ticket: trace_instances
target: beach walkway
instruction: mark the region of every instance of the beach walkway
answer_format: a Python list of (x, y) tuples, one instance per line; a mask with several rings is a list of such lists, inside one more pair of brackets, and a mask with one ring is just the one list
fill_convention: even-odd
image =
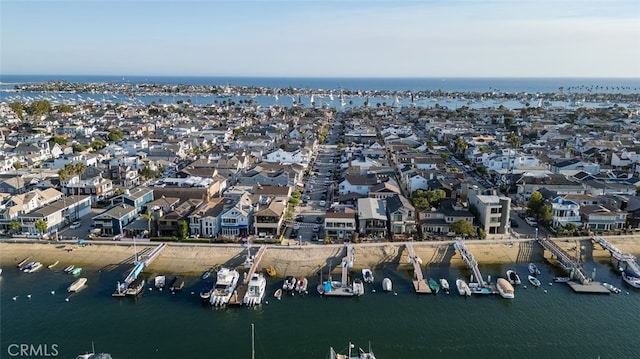
[(431, 294), (432, 292), (424, 278), (422, 273), (421, 266), (422, 261), (420, 257), (416, 254), (414, 249), (412, 243), (407, 243), (405, 246), (407, 247), (409, 263), (413, 265), (414, 269), (414, 276), (413, 283), (416, 293), (423, 294)]

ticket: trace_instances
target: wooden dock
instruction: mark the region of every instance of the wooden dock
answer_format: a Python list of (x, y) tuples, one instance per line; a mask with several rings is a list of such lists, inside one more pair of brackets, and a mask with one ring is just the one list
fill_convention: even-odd
[(548, 240), (544, 238), (539, 238), (538, 241), (544, 249), (549, 251), (557, 260), (560, 265), (564, 270), (568, 272), (573, 279), (577, 279), (581, 285), (587, 285), (591, 281), (586, 274), (576, 258), (574, 258), (566, 252), (553, 241)]
[(244, 277), (241, 283), (239, 283), (236, 289), (230, 299), (228, 303), (230, 305), (242, 305), (244, 297), (246, 294), (248, 287), (248, 283), (253, 275), (256, 271), (259, 266), (261, 260), (264, 256), (267, 248), (266, 245), (262, 245), (258, 250), (257, 254), (253, 258), (253, 262), (248, 272), (246, 272)]
[(566, 282), (575, 293), (598, 294), (610, 294), (610, 291), (606, 288), (599, 282), (589, 282), (585, 284), (578, 283), (573, 281)]
[(422, 273), (421, 266), (422, 261), (416, 253), (411, 243), (407, 243), (406, 246), (408, 254), (409, 263), (413, 265), (414, 269), (414, 276), (413, 280), (414, 289), (416, 293), (423, 294), (431, 294), (432, 292), (424, 278)]

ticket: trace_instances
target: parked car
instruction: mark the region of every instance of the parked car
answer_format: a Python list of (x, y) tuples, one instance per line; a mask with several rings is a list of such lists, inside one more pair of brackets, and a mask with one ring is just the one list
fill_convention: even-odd
[(70, 225), (70, 229), (76, 229), (81, 227), (81, 223), (79, 221), (75, 221)]
[(323, 222), (323, 218), (321, 216), (317, 216), (319, 217), (316, 217), (316, 223), (320, 224), (321, 223)]
[(319, 232), (320, 228), (321, 227), (317, 224), (314, 224), (313, 228), (313, 232)]
[(531, 217), (526, 217), (525, 220), (527, 223), (528, 224), (533, 227), (537, 227), (538, 226), (537, 221), (535, 218)]
[(511, 228), (515, 228), (519, 227), (519, 225), (518, 221), (514, 219), (510, 219), (510, 226)]

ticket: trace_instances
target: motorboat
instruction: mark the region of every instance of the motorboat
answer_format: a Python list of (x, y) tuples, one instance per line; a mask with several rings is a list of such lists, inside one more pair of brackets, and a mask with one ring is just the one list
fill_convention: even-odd
[(429, 278), (428, 283), (429, 287), (434, 294), (437, 294), (440, 290), (440, 286), (436, 280), (432, 278)]
[(33, 273), (41, 269), (43, 266), (41, 262), (34, 262), (30, 267), (24, 270), (24, 272), (29, 273)]
[(205, 280), (209, 278), (213, 270), (213, 268), (210, 268), (204, 272), (201, 277), (202, 280)]
[(48, 268), (49, 269), (53, 269), (58, 263), (59, 265), (59, 261), (55, 261), (55, 262), (49, 265)]
[(291, 292), (296, 289), (295, 288), (295, 287), (297, 280), (294, 276), (287, 276), (285, 279), (282, 287), (283, 291)]
[(540, 275), (540, 273), (541, 273), (537, 267), (534, 263), (529, 263), (528, 268), (530, 274), (533, 275)]
[(553, 280), (554, 282), (559, 283), (566, 283), (570, 281), (572, 279), (569, 277), (554, 277)]
[(340, 281), (329, 281), (324, 282), (318, 286), (318, 290), (321, 295), (330, 296), (354, 296), (355, 294), (353, 286), (351, 286), (344, 284)]
[(330, 346), (329, 359), (377, 359), (369, 347), (368, 352), (361, 348), (358, 348), (357, 354), (352, 352), (355, 347), (355, 345), (350, 342), (348, 346), (348, 350), (347, 354), (340, 354), (335, 351), (332, 346), (331, 348)]
[(298, 293), (306, 293), (307, 291), (308, 283), (308, 279), (305, 277), (300, 277), (298, 278), (297, 279), (295, 289)]
[(184, 285), (184, 279), (180, 276), (176, 276), (172, 281), (169, 288), (170, 291), (173, 292), (179, 291), (183, 289)]
[(462, 279), (461, 280), (460, 278), (456, 280), (456, 286), (460, 295), (463, 296), (471, 296), (471, 290), (467, 283)]
[(214, 282), (206, 282), (204, 286), (201, 289), (199, 294), (202, 301), (202, 302), (207, 303), (211, 300), (210, 299), (214, 286)]
[(392, 282), (390, 278), (384, 278), (382, 282), (382, 290), (385, 292), (391, 292), (392, 290)]
[(622, 277), (625, 282), (635, 288), (640, 288), (640, 278), (639, 278), (634, 275), (629, 273), (626, 270), (622, 272)]
[(618, 288), (611, 284), (605, 282), (601, 284), (612, 293), (619, 294), (621, 291), (622, 290)]
[(248, 283), (247, 291), (243, 299), (243, 304), (250, 306), (259, 305), (261, 304), (266, 292), (266, 279), (263, 274), (258, 273), (254, 273)]
[(82, 269), (81, 267), (76, 267), (72, 269), (70, 273), (75, 276), (79, 275), (81, 273)]
[(157, 275), (154, 279), (154, 286), (158, 289), (162, 290), (162, 289), (166, 284), (166, 276), (162, 275)]
[(359, 296), (363, 295), (365, 292), (364, 284), (360, 278), (356, 278), (352, 283), (354, 295)]
[(20, 266), (19, 269), (20, 271), (24, 272), (28, 272), (32, 266), (37, 262), (34, 261), (30, 261), (32, 262), (29, 262)]
[(514, 289), (511, 283), (506, 279), (502, 278), (498, 278), (497, 281), (497, 289), (499, 293), (503, 298), (512, 299), (516, 296), (515, 295)]
[(20, 268), (29, 262), (30, 257), (26, 257), (17, 264), (17, 267)]
[(371, 270), (367, 268), (363, 269), (362, 268), (362, 272), (364, 283), (368, 283), (370, 284), (374, 282), (374, 278), (373, 274)]
[(66, 273), (71, 273), (71, 272), (75, 267), (74, 265), (70, 265), (66, 267), (65, 266), (64, 271)]
[(450, 288), (450, 286), (448, 280), (444, 278), (442, 278), (438, 281), (440, 281), (440, 286), (448, 295)]
[(528, 275), (528, 279), (531, 284), (536, 287), (539, 287), (541, 284), (540, 280), (539, 280), (535, 277), (531, 275)]
[(127, 288), (125, 294), (129, 296), (136, 296), (140, 294), (143, 290), (145, 286), (145, 280), (139, 277), (133, 281)]
[(69, 293), (74, 292), (76, 292), (86, 285), (87, 279), (88, 278), (81, 277), (83, 278), (79, 278), (72, 283), (67, 289), (67, 290)]
[(507, 277), (508, 280), (511, 285), (519, 285), (521, 284), (521, 280), (518, 274), (513, 270), (509, 269), (506, 273)]
[(217, 278), (216, 283), (211, 296), (210, 301), (211, 305), (218, 306), (222, 306), (228, 303), (236, 288), (240, 274), (236, 270), (232, 270), (228, 268), (222, 267), (217, 273)]
[(279, 300), (281, 299), (283, 292), (281, 288), (279, 288), (279, 290), (278, 288), (274, 294), (274, 297)]

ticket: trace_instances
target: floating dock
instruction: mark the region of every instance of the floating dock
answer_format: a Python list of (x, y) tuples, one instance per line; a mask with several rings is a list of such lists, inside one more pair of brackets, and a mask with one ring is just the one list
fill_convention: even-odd
[(424, 278), (422, 273), (421, 266), (422, 261), (415, 251), (411, 243), (407, 243), (406, 246), (408, 253), (409, 264), (413, 265), (414, 270), (414, 274), (413, 283), (415, 292), (421, 294), (431, 294), (432, 292)]
[(166, 243), (162, 243), (147, 253), (137, 253), (136, 251), (134, 258), (134, 266), (123, 282), (118, 282), (117, 284), (116, 291), (111, 295), (114, 297), (122, 297), (128, 293), (126, 292), (133, 293), (136, 288), (132, 288), (129, 292), (129, 288), (135, 281), (138, 285), (140, 283), (136, 281), (142, 271), (151, 264), (151, 262), (157, 258), (161, 252), (167, 245)]
[(616, 260), (616, 269), (623, 270), (628, 268), (635, 273), (640, 273), (640, 267), (635, 256), (631, 254), (626, 254), (624, 253), (612, 244), (607, 241), (602, 237), (598, 236), (593, 236), (592, 240), (599, 244), (606, 250), (610, 251), (612, 256), (612, 260)]
[(472, 272), (471, 278), (468, 284), (472, 294), (498, 294), (498, 292), (495, 285), (485, 282), (483, 277), (478, 267), (478, 264), (469, 249), (467, 248), (462, 240), (459, 240), (454, 243), (454, 247)]
[(571, 278), (579, 281), (581, 285), (585, 285), (591, 282), (576, 258), (573, 257), (561, 248), (553, 241), (548, 240), (544, 238), (539, 238), (538, 241), (543, 248), (551, 253), (552, 257), (555, 257), (562, 268), (568, 273), (569, 273)]

